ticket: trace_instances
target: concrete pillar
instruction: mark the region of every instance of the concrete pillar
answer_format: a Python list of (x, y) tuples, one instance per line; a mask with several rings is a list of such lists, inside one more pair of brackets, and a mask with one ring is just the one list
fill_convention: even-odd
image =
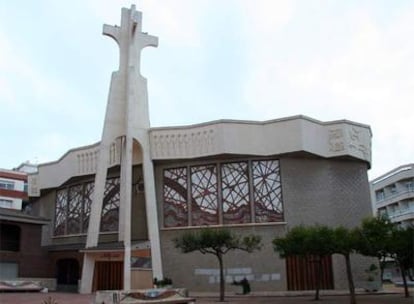
[(84, 254), (82, 272), (82, 276), (80, 284), (79, 292), (82, 294), (87, 294), (92, 292), (92, 287), (93, 277), (94, 271), (95, 261), (91, 254), (85, 253)]

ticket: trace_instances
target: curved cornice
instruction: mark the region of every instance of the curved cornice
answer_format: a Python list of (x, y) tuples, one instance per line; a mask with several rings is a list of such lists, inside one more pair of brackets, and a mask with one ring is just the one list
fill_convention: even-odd
[(348, 156), (371, 163), (371, 139), (372, 135), (370, 126), (346, 120), (323, 122), (305, 116), (299, 115), (291, 117), (260, 122), (254, 121), (221, 120), (186, 126), (151, 128), (150, 132), (151, 154), (153, 159), (181, 159), (202, 157), (219, 154), (272, 155), (282, 154), (300, 151), (308, 152), (326, 158), (344, 156)]
[(274, 119), (262, 121), (248, 120), (225, 119), (221, 119), (205, 122), (187, 125), (175, 126), (170, 126), (154, 127), (150, 128), (150, 131), (154, 131), (174, 129), (183, 129), (194, 128), (213, 125), (222, 123), (224, 124), (229, 123), (233, 123), (255, 125), (263, 125), (293, 120), (298, 119), (306, 120), (312, 122), (322, 125), (328, 125), (341, 123), (345, 123), (357, 126), (366, 128), (370, 130), (370, 126), (368, 125), (344, 119), (337, 120), (324, 122), (304, 115), (295, 115), (292, 116)]
[[(372, 135), (370, 126), (346, 120), (323, 122), (301, 115), (266, 121), (220, 120), (185, 126), (149, 128), (149, 141), (152, 160), (159, 160), (190, 159), (225, 154), (269, 156), (295, 152), (307, 152), (325, 158), (340, 157), (347, 156), (367, 162), (369, 167), (371, 162), (371, 139)], [(73, 176), (95, 174), (100, 142), (94, 144), (69, 150), (59, 160), (38, 165), (38, 173), (28, 174), (30, 196), (40, 196), (40, 189), (57, 187)], [(120, 159), (118, 143), (114, 142), (110, 149), (110, 159), (108, 167), (119, 164)]]

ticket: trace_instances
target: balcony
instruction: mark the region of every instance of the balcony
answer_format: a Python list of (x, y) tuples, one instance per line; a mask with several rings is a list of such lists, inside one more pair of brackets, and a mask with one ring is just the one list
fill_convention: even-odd
[(394, 192), (396, 193), (387, 194), (382, 197), (376, 199), (376, 207), (379, 208), (386, 206), (393, 203), (413, 197), (414, 197), (414, 188), (410, 188), (405, 190)]
[(410, 206), (412, 207), (396, 210), (393, 212), (388, 212), (388, 216), (391, 221), (395, 222), (406, 221), (404, 220), (414, 219), (414, 206)]

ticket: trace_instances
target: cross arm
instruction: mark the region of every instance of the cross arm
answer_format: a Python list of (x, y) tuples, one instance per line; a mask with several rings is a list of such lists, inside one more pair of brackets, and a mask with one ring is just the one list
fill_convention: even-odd
[(140, 33), (140, 37), (139, 38), (140, 44), (142, 47), (143, 48), (147, 46), (158, 47), (158, 37), (153, 36), (145, 33)]
[(120, 44), (120, 27), (116, 26), (115, 26), (104, 24), (103, 27), (103, 35), (104, 35), (108, 36), (112, 38), (119, 44)]

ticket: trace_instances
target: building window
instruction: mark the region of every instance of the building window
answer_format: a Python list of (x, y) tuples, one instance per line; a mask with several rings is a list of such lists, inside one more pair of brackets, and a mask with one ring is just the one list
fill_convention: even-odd
[(102, 210), (101, 223), (101, 232), (118, 231), (119, 207), (120, 203), (120, 178), (113, 178), (107, 180), (105, 185), (104, 198)]
[(215, 165), (203, 165), (203, 166), (190, 167), (191, 173), (191, 218), (193, 225), (197, 226), (206, 225), (213, 225), (218, 224), (218, 212), (217, 169)]
[(283, 212), (279, 166), (278, 162), (265, 160), (267, 161), (257, 161), (253, 162), (253, 181), (255, 213), (256, 222), (271, 222), (283, 220)]
[(82, 214), (83, 208), (82, 209), (83, 199), (83, 184), (78, 185), (68, 188), (68, 194), (67, 227), (67, 234), (75, 234), (80, 233), (81, 227)]
[(20, 227), (16, 225), (6, 224), (0, 224), (0, 251), (9, 251), (18, 252), (20, 249), (20, 241), (21, 231)]
[(12, 181), (4, 180), (0, 180), (0, 189), (13, 190), (15, 189), (15, 183)]
[(66, 233), (67, 210), (67, 189), (61, 189), (63, 190), (58, 190), (56, 194), (55, 215), (55, 222), (54, 235), (58, 236), (59, 235), (65, 235)]
[(222, 198), (223, 214), (223, 224), (230, 224), (247, 223), (251, 222), (251, 213), (249, 193), (248, 162), (238, 162), (236, 163), (230, 163), (222, 164), (221, 169)]
[[(56, 193), (54, 235), (57, 236), (87, 233), (93, 193), (94, 189), (94, 182), (88, 182), (81, 184), (75, 185), (60, 189)], [(100, 228), (102, 232), (118, 231), (119, 207), (120, 196), (119, 177), (111, 178), (106, 181)]]
[(385, 198), (384, 190), (382, 189), (383, 190), (379, 190), (375, 192), (376, 200), (378, 202), (384, 200)]
[(409, 192), (414, 192), (414, 181), (409, 181), (405, 183), (406, 187), (406, 190)]
[(378, 214), (380, 217), (387, 216), (388, 216), (388, 215), (386, 207), (383, 207), (378, 209)]
[(187, 168), (173, 168), (175, 169), (164, 170), (164, 183), (163, 187), (164, 199), (164, 227), (178, 227), (187, 226), (188, 222), (187, 179)]
[(0, 199), (0, 208), (12, 208), (13, 206), (13, 200), (5, 199)]
[(163, 173), (163, 197), (164, 227), (168, 228), (172, 227), (199, 226), (223, 224), (227, 225), (231, 224), (260, 223), (283, 221), (283, 210), (279, 164), (279, 160), (259, 160), (255, 161), (244, 161), (202, 165), (165, 169)]
[(87, 233), (89, 222), (89, 218), (91, 210), (91, 204), (93, 199), (92, 197), (94, 189), (94, 183), (90, 182), (84, 185), (83, 206), (82, 229), (82, 233)]
[(14, 262), (4, 262), (0, 260), (0, 281), (5, 280), (17, 280), (19, 271), (18, 263)]

